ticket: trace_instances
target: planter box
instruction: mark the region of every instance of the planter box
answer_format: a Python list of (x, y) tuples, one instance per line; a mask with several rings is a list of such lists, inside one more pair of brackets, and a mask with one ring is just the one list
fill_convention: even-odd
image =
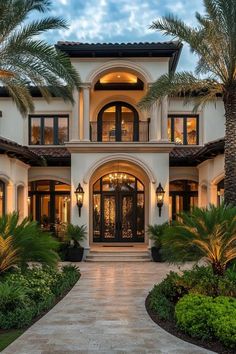
[(81, 262), (83, 258), (84, 248), (80, 247), (81, 248), (68, 248), (66, 254), (65, 260), (67, 261), (74, 262)]
[(160, 253), (160, 248), (154, 247), (151, 248), (151, 253), (153, 261), (156, 262), (161, 262), (163, 261)]

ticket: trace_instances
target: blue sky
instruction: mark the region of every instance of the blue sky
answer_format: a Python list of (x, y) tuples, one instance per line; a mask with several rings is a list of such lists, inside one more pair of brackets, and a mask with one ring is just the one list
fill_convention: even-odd
[[(70, 26), (68, 30), (56, 31), (47, 34), (47, 41), (54, 42), (61, 40), (88, 42), (119, 42), (152, 41), (160, 41), (169, 39), (154, 31), (149, 29), (149, 25), (156, 19), (170, 12), (178, 16), (189, 24), (194, 25), (195, 21), (194, 15), (196, 11), (203, 12), (202, 0), (53, 0), (53, 5), (51, 14), (61, 16), (68, 20)], [(185, 45), (179, 65), (177, 70), (193, 70), (197, 59), (191, 54), (187, 46)]]

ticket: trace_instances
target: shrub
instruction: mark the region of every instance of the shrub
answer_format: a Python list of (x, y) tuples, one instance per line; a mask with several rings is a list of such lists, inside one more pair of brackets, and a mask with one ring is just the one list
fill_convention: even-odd
[(19, 270), (5, 274), (2, 278), (3, 281), (0, 285), (0, 328), (6, 329), (15, 328), (21, 328), (31, 323), (33, 318), (51, 307), (54, 303), (56, 298), (62, 295), (74, 285), (80, 276), (79, 270), (73, 266), (67, 266), (58, 271), (49, 267), (35, 267), (25, 271)]
[(164, 319), (165, 320), (169, 319), (173, 319), (174, 315), (174, 306), (177, 302), (186, 292), (186, 291), (182, 285), (178, 283), (180, 276), (174, 272), (170, 272), (164, 280), (159, 284), (155, 285), (152, 291), (150, 292), (149, 301), (150, 308), (155, 311), (158, 315), (160, 319)]
[(221, 341), (224, 345), (232, 348), (236, 348), (236, 299), (227, 297), (219, 297), (213, 298), (208, 296), (188, 294), (184, 296), (177, 304), (175, 308), (175, 314), (178, 327), (186, 333), (193, 337), (204, 339), (211, 338), (215, 338)]

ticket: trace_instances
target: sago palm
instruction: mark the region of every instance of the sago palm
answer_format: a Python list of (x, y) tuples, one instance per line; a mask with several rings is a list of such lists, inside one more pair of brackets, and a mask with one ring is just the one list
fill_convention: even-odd
[[(19, 222), (19, 215), (15, 211), (14, 213), (6, 215), (0, 218), (0, 233), (2, 242), (0, 244), (0, 248), (1, 262), (11, 263), (11, 266), (15, 265), (26, 266), (27, 262), (34, 261), (53, 266), (57, 263), (59, 257), (57, 256), (58, 243), (49, 233), (43, 232), (35, 221), (31, 221), (29, 218), (25, 218), (23, 221)], [(12, 258), (9, 262), (8, 257), (11, 252)], [(8, 245), (8, 251), (5, 250)]]
[(226, 269), (228, 263), (236, 258), (236, 208), (229, 205), (222, 205), (218, 207), (211, 205), (208, 209), (196, 208), (190, 213), (182, 213), (179, 221), (174, 222), (173, 226), (168, 228), (164, 233), (162, 240), (164, 258), (171, 262), (185, 262), (191, 260), (197, 261), (203, 258), (212, 266), (214, 274), (222, 275)]
[(43, 13), (50, 9), (51, 1), (47, 0), (5, 0), (0, 2), (0, 86), (5, 86), (10, 95), (23, 115), (34, 110), (33, 100), (30, 93), (30, 86), (36, 86), (47, 101), (53, 95), (63, 97), (63, 99), (73, 102), (73, 98), (72, 93), (73, 89), (79, 87), (79, 77), (75, 69), (72, 65), (69, 57), (44, 41), (39, 39), (39, 35), (53, 29), (63, 29), (67, 28), (67, 24), (63, 19), (56, 17), (44, 17), (41, 19), (29, 21), (28, 17), (34, 12)]
[(192, 52), (199, 58), (195, 73), (189, 72), (180, 72), (167, 74), (162, 76), (152, 85), (147, 94), (140, 103), (142, 107), (148, 108), (157, 100), (161, 100), (167, 96), (183, 95), (188, 100), (195, 99), (195, 108), (215, 100), (218, 96), (222, 96), (225, 110), (226, 125), (225, 134), (225, 202), (236, 205), (236, 98), (236, 0), (203, 0), (205, 11), (204, 15), (196, 14), (197, 25), (194, 28), (186, 24), (180, 19), (172, 15), (166, 16), (159, 20), (153, 22), (151, 28), (162, 32), (166, 35), (170, 35), (179, 40), (189, 44)]
[(14, 245), (12, 236), (7, 236), (9, 237), (3, 238), (0, 234), (0, 274), (6, 271), (17, 264), (18, 263), (20, 259), (19, 254), (19, 249), (17, 249)]

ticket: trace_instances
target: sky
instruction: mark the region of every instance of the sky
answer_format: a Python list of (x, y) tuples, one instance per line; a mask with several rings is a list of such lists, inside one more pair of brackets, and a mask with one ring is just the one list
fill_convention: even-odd
[[(202, 0), (52, 0), (53, 5), (51, 15), (61, 16), (68, 21), (69, 29), (61, 31), (48, 32), (45, 39), (49, 42), (54, 43), (60, 40), (67, 41), (74, 41), (94, 43), (99, 42), (138, 42), (161, 41), (171, 40), (171, 37), (164, 37), (161, 33), (148, 29), (153, 21), (169, 13), (172, 13), (178, 16), (187, 23), (191, 25), (195, 25), (195, 11), (203, 13)], [(196, 59), (190, 52), (189, 48), (185, 44), (177, 70), (194, 70)]]

